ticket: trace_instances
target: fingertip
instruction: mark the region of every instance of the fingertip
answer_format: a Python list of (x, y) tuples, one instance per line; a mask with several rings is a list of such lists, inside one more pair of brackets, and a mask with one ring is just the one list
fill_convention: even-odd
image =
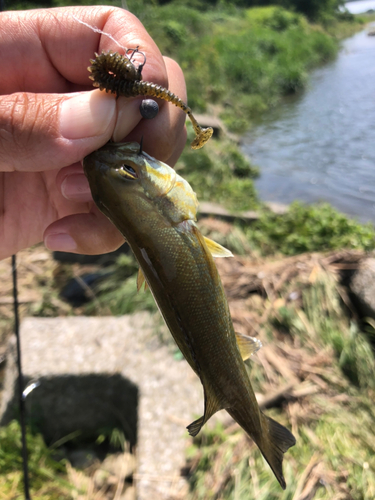
[(117, 117), (116, 122), (112, 136), (112, 140), (115, 142), (118, 142), (129, 134), (138, 124), (142, 118), (139, 108), (142, 98), (137, 98), (133, 99), (125, 97), (119, 97), (116, 102), (117, 106)]
[(90, 188), (88, 181), (86, 177), (83, 173), (79, 173), (67, 176), (66, 176), (61, 184), (61, 190), (62, 194), (67, 200), (79, 202), (87, 202), (92, 201), (92, 196)]
[(93, 255), (107, 253), (117, 250), (124, 242), (123, 236), (103, 214), (93, 207), (92, 212), (85, 214), (78, 214), (65, 217), (51, 224), (45, 231), (43, 238), (45, 246), (49, 249), (55, 251), (66, 251), (80, 254)]
[(91, 192), (88, 181), (84, 173), (81, 163), (78, 162), (71, 165), (60, 169), (56, 177), (56, 184), (64, 198), (70, 201), (78, 202), (82, 203), (93, 202)]
[(178, 137), (175, 144), (175, 148), (173, 152), (169, 158), (166, 162), (169, 166), (174, 167), (178, 161), (186, 145), (187, 138), (187, 134), (186, 125)]
[(169, 84), (169, 88), (174, 90), (173, 92), (177, 93), (182, 100), (186, 102), (187, 100), (186, 82), (185, 81), (184, 74), (179, 64), (174, 60), (166, 56), (163, 57), (167, 72), (168, 76)]

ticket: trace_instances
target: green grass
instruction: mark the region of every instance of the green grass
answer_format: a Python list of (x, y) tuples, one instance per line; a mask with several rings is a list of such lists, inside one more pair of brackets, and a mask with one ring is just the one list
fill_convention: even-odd
[[(241, 153), (239, 148), (228, 139), (219, 141), (212, 139), (202, 149), (195, 151), (186, 146), (176, 167), (177, 172), (190, 183), (196, 193), (199, 200), (219, 202), (236, 211), (252, 209), (260, 205), (252, 180), (258, 175), (258, 169), (250, 164)], [(188, 145), (194, 136), (192, 129), (189, 124)]]
[[(375, 248), (375, 229), (372, 223), (362, 224), (349, 218), (336, 210), (328, 204), (314, 205), (305, 205), (299, 202), (293, 202), (285, 214), (279, 215), (259, 205), (255, 201), (246, 208), (256, 208), (259, 212), (259, 219), (251, 222), (241, 221), (240, 219), (231, 227), (225, 227), (225, 235), (215, 231), (211, 234), (205, 229), (205, 234), (228, 248), (233, 252), (240, 255), (250, 255), (255, 252), (258, 256), (266, 256), (279, 254), (289, 256), (309, 252), (318, 252), (344, 249), (371, 251)], [(237, 190), (231, 193), (231, 200), (244, 196), (237, 206), (241, 205), (245, 208), (247, 193)], [(217, 199), (217, 192), (213, 199)]]
[(372, 224), (361, 224), (339, 212), (328, 204), (314, 205), (310, 206), (294, 201), (286, 214), (280, 215), (275, 214), (268, 210), (264, 211), (257, 222), (244, 228), (245, 233), (251, 243), (264, 255), (279, 253), (290, 255), (311, 251), (324, 251), (343, 248), (370, 250), (375, 248), (375, 230)]
[(221, 116), (230, 130), (240, 133), (249, 128), (253, 120), (269, 108), (276, 105), (283, 96), (302, 90), (307, 85), (309, 71), (335, 57), (339, 48), (338, 41), (341, 27), (347, 37), (360, 28), (361, 21), (340, 21), (334, 18), (326, 22), (325, 27), (310, 24), (304, 16), (290, 12), (280, 7), (270, 7), (243, 9), (211, 9), (204, 13), (181, 5), (170, 4), (159, 8), (149, 9), (145, 12), (138, 11), (145, 25), (161, 48), (162, 52), (174, 57), (180, 64), (186, 76), (190, 106), (196, 111), (205, 111), (209, 103), (218, 103), (222, 107)]
[(137, 293), (137, 278), (138, 266), (132, 254), (125, 254), (119, 256), (113, 266), (106, 268), (106, 272), (110, 274), (107, 278), (100, 282), (93, 290), (95, 297), (84, 309), (85, 314), (105, 315), (109, 314), (116, 315), (130, 314), (139, 310), (157, 311), (153, 297), (149, 291), (144, 292), (143, 288)]
[(247, 128), (255, 116), (277, 103), (282, 96), (298, 91), (306, 85), (308, 71), (334, 57), (338, 49), (338, 43), (335, 36), (331, 36), (320, 27), (311, 25), (302, 15), (292, 13), (280, 7), (270, 7), (245, 9), (213, 8), (204, 12), (175, 3), (145, 9), (137, 3), (129, 2), (129, 6), (141, 19), (164, 53), (173, 57), (179, 62), (185, 74), (189, 96), (189, 103), (194, 111), (204, 111), (209, 103), (219, 103), (222, 107), (221, 116), (232, 131), (241, 132)]
[[(52, 451), (46, 446), (42, 437), (40, 434), (35, 435), (28, 431), (27, 436), (27, 444), (29, 452), (28, 461), (31, 492), (33, 500), (72, 500), (71, 492), (72, 488), (67, 480), (64, 464), (56, 461), (52, 458)], [(24, 499), (23, 490), (23, 484), (21, 450), (21, 434), (18, 422), (12, 421), (8, 426), (0, 427), (0, 493), (3, 498), (18, 500)]]
[[(99, 486), (95, 483), (95, 473), (99, 463), (95, 463), (85, 471), (80, 471), (72, 467), (66, 458), (59, 459), (62, 455), (66, 455), (66, 450), (62, 451), (59, 447), (68, 442), (71, 448), (79, 449), (88, 444), (81, 441), (80, 432), (73, 433), (50, 447), (46, 445), (41, 434), (33, 432), (28, 427), (26, 437), (27, 441), (30, 491), (32, 500), (90, 500), (94, 498), (101, 499), (107, 498), (104, 493), (104, 487), (98, 495)], [(22, 456), (21, 449), (21, 432), (19, 422), (14, 420), (9, 424), (0, 428), (0, 498), (10, 500), (25, 500), (24, 492)], [(93, 450), (104, 446), (108, 451), (117, 452), (121, 451), (126, 452), (129, 446), (121, 429), (114, 428), (98, 430), (98, 436), (95, 443), (90, 443)], [(106, 492), (110, 495), (111, 485), (107, 484)]]

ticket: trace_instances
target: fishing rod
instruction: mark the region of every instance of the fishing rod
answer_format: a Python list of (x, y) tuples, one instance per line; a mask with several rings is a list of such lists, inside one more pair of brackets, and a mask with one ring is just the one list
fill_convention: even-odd
[[(14, 332), (16, 336), (17, 361), (18, 377), (18, 393), (20, 418), (21, 432), (22, 450), (23, 474), (24, 490), (25, 500), (31, 500), (29, 488), (28, 454), (26, 439), (26, 411), (25, 406), (24, 383), (21, 360), (21, 349), (19, 327), (19, 305), (18, 298), (17, 275), (17, 261), (15, 253), (12, 257), (13, 298), (14, 310)], [(0, 0), (0, 12), (5, 11), (5, 0)]]
[(17, 359), (18, 379), (18, 390), (19, 406), (21, 430), (22, 450), (23, 476), (25, 500), (31, 500), (29, 488), (28, 454), (26, 439), (26, 414), (24, 388), (24, 379), (22, 370), (21, 355), (21, 348), (19, 328), (19, 306), (18, 297), (17, 274), (17, 264), (16, 255), (14, 254), (12, 258), (13, 295), (14, 313), (14, 332), (16, 336)]

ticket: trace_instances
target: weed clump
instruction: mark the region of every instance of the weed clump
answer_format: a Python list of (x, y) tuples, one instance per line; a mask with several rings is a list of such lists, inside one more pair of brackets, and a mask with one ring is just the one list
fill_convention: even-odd
[(263, 255), (279, 253), (286, 255), (295, 255), (303, 252), (332, 250), (342, 248), (359, 249), (367, 251), (375, 249), (375, 229), (371, 223), (361, 224), (339, 212), (328, 204), (307, 206), (299, 202), (293, 202), (286, 214), (278, 215), (268, 210), (264, 211), (258, 221), (244, 230), (246, 234), (255, 247), (259, 248)]

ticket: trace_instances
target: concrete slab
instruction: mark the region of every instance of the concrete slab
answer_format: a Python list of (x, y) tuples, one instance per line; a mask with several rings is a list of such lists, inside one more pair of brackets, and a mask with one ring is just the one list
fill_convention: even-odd
[[(109, 425), (121, 425), (125, 432), (136, 444), (138, 464), (136, 479), (137, 499), (154, 500), (185, 496), (187, 485), (180, 472), (185, 463), (185, 449), (190, 440), (185, 427), (203, 412), (203, 394), (200, 382), (186, 362), (175, 360), (170, 349), (161, 343), (155, 333), (155, 317), (147, 313), (138, 313), (133, 315), (117, 317), (27, 318), (21, 324), (21, 343), (24, 373), (28, 380), (38, 380), (41, 385), (30, 393), (26, 400), (30, 418), (39, 422), (47, 439), (55, 440), (78, 429), (87, 434)], [(4, 424), (14, 417), (16, 373), (15, 340), (11, 339), (5, 378), (5, 387), (0, 409), (0, 423)]]

